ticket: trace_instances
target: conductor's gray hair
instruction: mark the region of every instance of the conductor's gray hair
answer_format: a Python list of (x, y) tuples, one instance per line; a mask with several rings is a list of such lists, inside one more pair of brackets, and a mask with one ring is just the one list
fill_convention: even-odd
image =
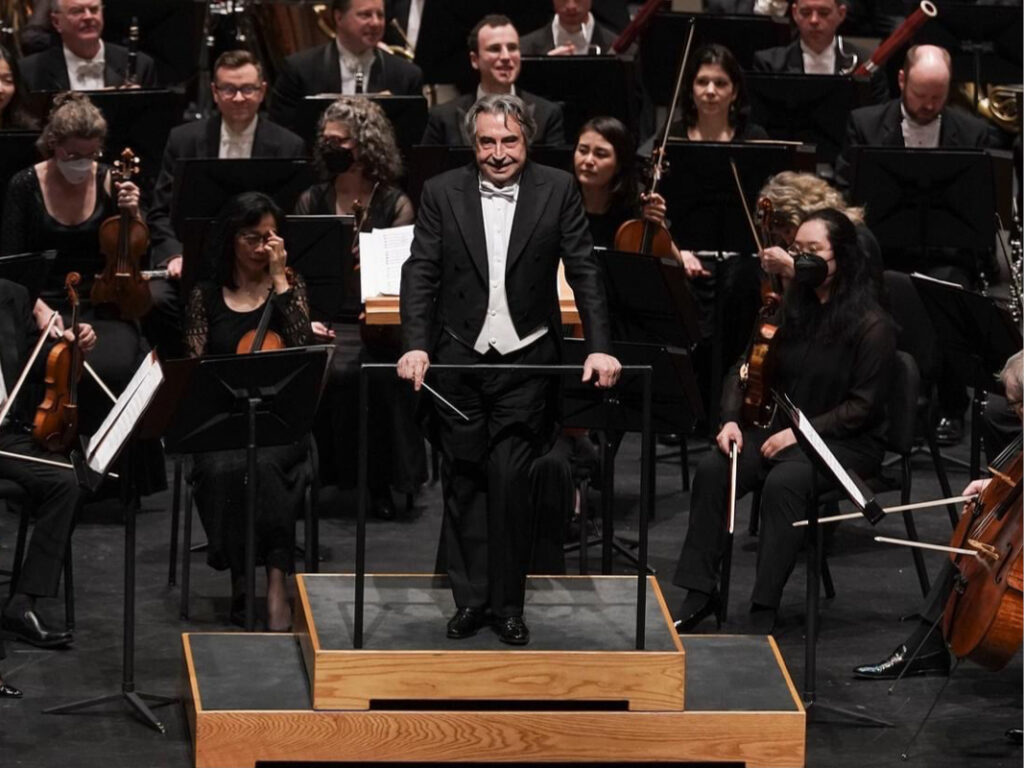
[(471, 145), (476, 145), (476, 129), (478, 116), (484, 114), (501, 115), (507, 125), (510, 118), (516, 121), (521, 127), (526, 145), (530, 146), (536, 133), (536, 122), (522, 99), (517, 96), (509, 94), (490, 95), (479, 98), (467, 112), (464, 121), (465, 134), (469, 137)]

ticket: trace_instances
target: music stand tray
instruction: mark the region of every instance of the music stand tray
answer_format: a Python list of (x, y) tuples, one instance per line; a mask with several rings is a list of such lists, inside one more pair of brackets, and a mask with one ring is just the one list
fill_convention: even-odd
[(548, 56), (522, 57), (522, 70), (517, 84), (524, 89), (562, 105), (566, 137), (575, 137), (585, 121), (596, 116), (606, 115), (615, 117), (634, 130), (639, 103), (632, 60), (614, 56), (597, 55), (593, 56)]
[(28, 291), (30, 298), (33, 302), (40, 296), (57, 255), (57, 250), (47, 250), (0, 257), (0, 277), (22, 285)]

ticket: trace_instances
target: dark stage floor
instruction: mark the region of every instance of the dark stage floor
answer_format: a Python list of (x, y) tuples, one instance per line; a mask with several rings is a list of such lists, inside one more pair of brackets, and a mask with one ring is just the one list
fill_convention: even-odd
[[(10, 643), (2, 674), (25, 691), (25, 699), (0, 702), (0, 766), (110, 767), (189, 766), (190, 749), (183, 709), (178, 705), (158, 710), (168, 729), (162, 736), (134, 719), (121, 703), (75, 715), (42, 715), (42, 708), (120, 689), (121, 666), (122, 529), (115, 504), (90, 506), (74, 537), (78, 617), (75, 647), (65, 652), (48, 652)], [(908, 551), (875, 545), (866, 523), (844, 523), (835, 536), (831, 565), (838, 595), (824, 604), (818, 682), (820, 699), (894, 721), (895, 728), (869, 728), (819, 713), (808, 727), (808, 765), (827, 768), (904, 765), (899, 756), (943, 683), (934, 678), (904, 680), (891, 696), (886, 684), (854, 681), (849, 672), (855, 664), (883, 658), (907, 634), (898, 617), (914, 612), (921, 596)], [(137, 685), (141, 691), (176, 695), (182, 682), (181, 631), (227, 630), (229, 580), (206, 566), (203, 555), (194, 555), (192, 621), (178, 620), (178, 589), (166, 586), (170, 494), (146, 498), (139, 520), (138, 573)], [(910, 766), (1021, 766), (1021, 749), (1004, 742), (1003, 730), (1022, 724), (1022, 661), (1019, 653), (1006, 670), (994, 675), (966, 661), (955, 673), (911, 753)], [(432, 571), (440, 514), (440, 489), (430, 486), (420, 495), (414, 512), (394, 522), (370, 524), (369, 571), (410, 572)], [(685, 528), (689, 494), (682, 493), (677, 463), (660, 465), (656, 515), (651, 528), (651, 556), (670, 606), (676, 606), (683, 595), (669, 581)], [(322, 498), (321, 543), (333, 553), (321, 570), (344, 571), (352, 569), (354, 524), (351, 496), (326, 488)], [(799, 564), (787, 587), (777, 637), (798, 689), (803, 684), (803, 564)], [(639, 442), (627, 438), (619, 464), (617, 527), (628, 535), (635, 530), (639, 490)], [(747, 503), (743, 502), (733, 570), (732, 622), (743, 619), (756, 555), (756, 539), (746, 536)], [(917, 514), (923, 540), (945, 543), (950, 535), (949, 519), (942, 510)], [(940, 493), (927, 457), (915, 460), (914, 500), (936, 498)], [(11, 560), (17, 524), (14, 515), (0, 513), (0, 568)], [(60, 601), (47, 601), (43, 613), (55, 624), (63, 617)], [(898, 520), (888, 520), (880, 526), (887, 535), (904, 536)], [(930, 552), (926, 557), (931, 575), (937, 571), (942, 555)], [(966, 485), (966, 474), (953, 469), (954, 491)], [(629, 573), (623, 561), (616, 561), (616, 572)], [(722, 631), (735, 631), (738, 623), (729, 623)], [(966, 445), (952, 452), (965, 458)]]

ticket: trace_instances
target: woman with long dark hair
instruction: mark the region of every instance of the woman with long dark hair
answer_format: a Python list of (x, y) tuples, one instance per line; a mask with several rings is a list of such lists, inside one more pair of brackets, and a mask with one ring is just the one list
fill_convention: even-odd
[(17, 58), (4, 46), (0, 44), (0, 130), (33, 130), (38, 128), (38, 122), (29, 112), (24, 101)]
[[(262, 193), (244, 193), (230, 200), (217, 222), (211, 278), (198, 283), (189, 294), (185, 322), (185, 346), (190, 356), (234, 354), (241, 336), (257, 327), (267, 300), (273, 303), (269, 328), (277, 332), (289, 347), (312, 344), (307, 295), (303, 278), (296, 274), (290, 282), (286, 269), (287, 253), (280, 229), (285, 217), (276, 204)], [(257, 559), (265, 565), (267, 577), (267, 630), (286, 631), (291, 622), (285, 578), (294, 563), (294, 518), (302, 503), (302, 483), (309, 446), (307, 438), (290, 445), (259, 449), (260, 490), (256, 515)], [(244, 450), (202, 453), (194, 455), (195, 500), (209, 540), (208, 563), (218, 570), (230, 569), (232, 577), (232, 621), (240, 622), (245, 602), (244, 537), (246, 456)]]
[[(885, 407), (895, 352), (895, 331), (892, 321), (877, 302), (866, 258), (858, 247), (856, 229), (848, 217), (833, 208), (811, 212), (798, 229), (793, 242), (794, 274), (788, 278), (777, 320), (775, 390), (787, 394), (809, 420), (844, 467), (864, 476), (877, 470), (884, 452)], [(778, 415), (766, 430), (739, 424), (743, 394), (739, 360), (723, 384), (721, 428), (716, 438), (716, 446), (700, 464), (693, 485), (688, 529), (672, 583), (690, 590), (677, 615), (679, 632), (690, 632), (705, 616), (719, 615), (718, 578), (724, 543), (730, 471), (728, 453), (733, 442), (739, 451), (737, 497), (761, 488), (761, 528), (756, 580), (752, 598), (751, 629), (762, 634), (772, 630), (783, 589), (805, 534), (790, 524), (804, 517), (812, 500), (813, 470), (791, 430), (780, 423)], [(822, 489), (829, 481), (819, 477)]]

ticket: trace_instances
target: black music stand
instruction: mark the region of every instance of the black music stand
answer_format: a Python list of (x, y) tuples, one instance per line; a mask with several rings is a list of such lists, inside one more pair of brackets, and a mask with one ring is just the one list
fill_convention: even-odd
[(305, 280), (310, 308), (311, 319), (327, 323), (347, 317), (356, 317), (361, 305), (358, 294), (353, 297), (346, 296), (347, 282), (354, 273), (352, 246), (354, 220), (353, 216), (294, 216), (286, 216), (288, 262)]
[(177, 0), (104, 0), (104, 38), (127, 46), (128, 31), (133, 18), (137, 18), (140, 36), (139, 48), (155, 60), (158, 83), (168, 85), (192, 81), (196, 77), (206, 3)]
[(247, 457), (247, 477), (254, 482), (246, 482), (246, 527), (245, 550), (247, 587), (245, 611), (245, 630), (253, 631), (255, 618), (255, 515), (259, 473), (257, 461), (259, 448), (294, 443), (310, 431), (326, 378), (333, 347), (328, 345), (286, 349), (250, 354), (167, 361), (164, 365), (167, 382), (153, 412), (159, 415), (149, 427), (154, 434), (163, 434), (167, 451), (174, 454), (246, 449)]
[[(754, 52), (791, 42), (789, 23), (783, 24), (773, 21), (768, 16), (742, 15), (725, 15), (701, 13), (659, 13), (644, 33), (640, 47), (641, 73), (648, 93), (655, 104), (668, 105), (671, 101), (679, 65), (691, 21), (695, 25), (693, 51), (709, 43), (718, 43), (725, 46), (733, 53), (741, 67), (747, 70), (751, 69)], [(671, 61), (665, 61), (666, 52), (671, 52)]]
[(553, 56), (523, 57), (521, 74), (517, 81), (517, 86), (562, 105), (566, 138), (575, 137), (586, 120), (603, 115), (614, 116), (635, 131), (637, 114), (639, 109), (639, 96), (633, 61), (615, 56), (598, 55), (594, 56)]
[(175, 169), (172, 204), (174, 230), (184, 233), (183, 221), (190, 218), (212, 218), (218, 215), (229, 199), (244, 192), (262, 192), (268, 195), (285, 211), (293, 210), (296, 201), (301, 193), (315, 182), (313, 170), (308, 161), (300, 159), (271, 158), (235, 159), (192, 158), (179, 160)]
[[(426, 100), (423, 96), (403, 96), (372, 94), (365, 94), (364, 97), (380, 106), (395, 130), (396, 140), (403, 153), (408, 154), (409, 148), (421, 141), (426, 127), (428, 110)], [(338, 98), (339, 94), (306, 95), (298, 104), (293, 129), (306, 143), (308, 147), (312, 147), (317, 137), (316, 131), (319, 120), (325, 109)]]
[(750, 95), (751, 121), (763, 127), (772, 139), (798, 141), (817, 146), (817, 160), (832, 164), (844, 144), (848, 117), (851, 110), (860, 105), (856, 83), (851, 77), (752, 72), (745, 75), (745, 81)]
[(1014, 6), (948, 2), (939, 3), (939, 14), (925, 23), (914, 41), (915, 45), (928, 43), (941, 46), (950, 52), (953, 62), (953, 78), (955, 82), (992, 83), (1020, 83), (1022, 76), (1022, 42), (1021, 35), (1022, 13), (1020, 5)]
[(35, 144), (40, 134), (36, 131), (15, 131), (0, 131), (0, 214), (2, 214), (4, 200), (10, 179), (18, 172), (36, 162), (39, 158)]
[(980, 476), (981, 422), (983, 417), (986, 392), (1002, 393), (1002, 386), (996, 376), (1011, 355), (1021, 350), (1024, 344), (1020, 328), (1004, 310), (997, 306), (992, 298), (967, 290), (958, 285), (915, 274), (912, 279), (935, 329), (938, 338), (942, 339), (943, 353), (950, 358), (958, 369), (968, 372), (967, 380), (973, 383), (969, 476), (976, 478)]
[(34, 302), (40, 295), (42, 291), (57, 256), (57, 250), (46, 250), (12, 255), (0, 257), (0, 277), (17, 283), (25, 287), (29, 294), (30, 301)]

